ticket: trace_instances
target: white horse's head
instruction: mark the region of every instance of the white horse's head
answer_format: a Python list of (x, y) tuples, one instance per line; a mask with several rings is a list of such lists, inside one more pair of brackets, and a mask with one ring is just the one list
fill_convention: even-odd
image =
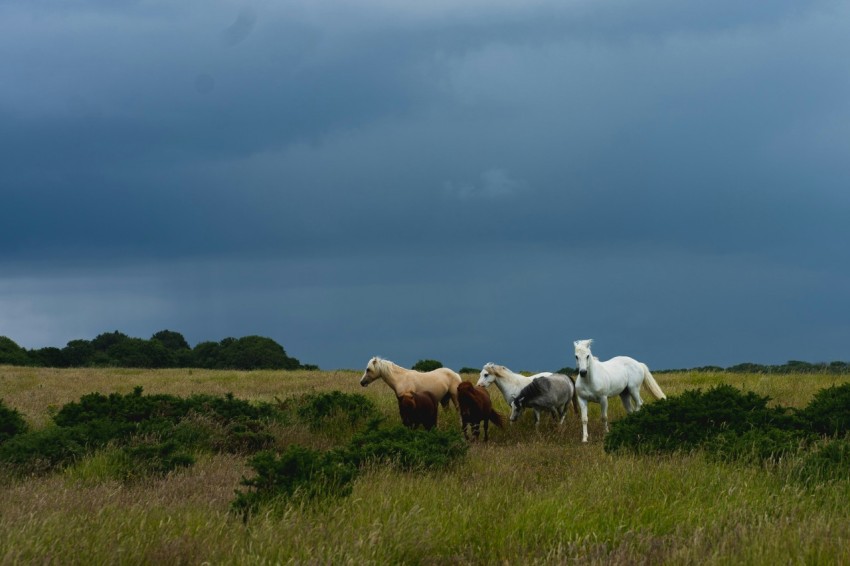
[(479, 386), (486, 387), (493, 383), (496, 378), (495, 371), (496, 365), (491, 362), (486, 364), (485, 364), (480, 373), (479, 379), (476, 385)]
[(580, 376), (584, 378), (587, 374), (592, 357), (591, 347), (592, 339), (587, 339), (585, 340), (578, 340), (574, 342), (576, 362), (576, 367)]
[(360, 385), (365, 387), (380, 377), (382, 373), (382, 368), (384, 361), (378, 356), (371, 358), (367, 365), (363, 375), (360, 380)]

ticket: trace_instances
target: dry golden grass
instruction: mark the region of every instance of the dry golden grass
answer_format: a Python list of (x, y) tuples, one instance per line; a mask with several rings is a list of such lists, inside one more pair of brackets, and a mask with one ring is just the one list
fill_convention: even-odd
[[(240, 478), (248, 472), (244, 458), (229, 455), (201, 456), (195, 465), (160, 479), (128, 484), (97, 478), (97, 455), (58, 474), (6, 481), (0, 489), (0, 563), (111, 564), (281, 564), (285, 563), (532, 564), (699, 564), (850, 563), (850, 529), (846, 509), (850, 488), (847, 481), (803, 487), (791, 482), (781, 471), (711, 462), (699, 454), (657, 457), (610, 455), (603, 452), (597, 407), (591, 413), (590, 444), (581, 445), (579, 420), (571, 413), (562, 428), (545, 419), (536, 431), (529, 415), (503, 431), (491, 429), (492, 443), (472, 445), (466, 460), (448, 472), (421, 474), (374, 467), (359, 477), (349, 498), (320, 504), (295, 503), (255, 517), (246, 525), (228, 511)], [(52, 370), (1, 366), (0, 397), (36, 427), (48, 423), (51, 412), (89, 392), (128, 392), (140, 384), (147, 393), (167, 393), (184, 396), (194, 393), (233, 394), (241, 398), (264, 401), (335, 389), (372, 398), (388, 419), (398, 419), (395, 399), (383, 383), (361, 389), (358, 372), (240, 372), (193, 370)], [(804, 406), (819, 388), (850, 381), (850, 376), (777, 376), (680, 373), (657, 376), (667, 395), (724, 382), (771, 397), (783, 405)], [(278, 431), (281, 443), (301, 442), (320, 447), (334, 442), (291, 426)], [(459, 427), (456, 412), (441, 410), (440, 428)], [(610, 419), (623, 418), (620, 402), (611, 402)], [(507, 410), (498, 391), (492, 391), (497, 409)]]

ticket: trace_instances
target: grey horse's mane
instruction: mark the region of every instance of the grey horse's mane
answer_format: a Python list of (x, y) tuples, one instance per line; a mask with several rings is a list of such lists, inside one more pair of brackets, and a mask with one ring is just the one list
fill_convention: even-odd
[(550, 388), (551, 384), (548, 377), (543, 376), (533, 380), (520, 391), (515, 398), (515, 402), (520, 406), (526, 397), (537, 397), (547, 392)]

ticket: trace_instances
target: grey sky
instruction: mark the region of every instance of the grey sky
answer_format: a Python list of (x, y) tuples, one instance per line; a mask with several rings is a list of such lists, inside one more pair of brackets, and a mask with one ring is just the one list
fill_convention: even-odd
[(273, 338), (300, 360), (326, 368), (363, 366), (376, 353), (408, 366), (420, 358), (436, 358), (454, 367), (500, 362), (516, 369), (558, 368), (572, 363), (572, 340), (595, 337), (601, 358), (628, 353), (656, 367), (850, 359), (848, 216), (850, 198), (850, 6), (841, 2), (569, 2), (305, 2), (11, 1), (0, 6), (0, 333), (28, 348), (55, 346), (115, 329), (143, 338), (165, 328), (182, 332), (190, 343), (258, 333)]

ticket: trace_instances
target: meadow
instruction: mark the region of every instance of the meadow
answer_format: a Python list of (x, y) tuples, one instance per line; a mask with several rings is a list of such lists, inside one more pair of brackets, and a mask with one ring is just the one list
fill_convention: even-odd
[[(402, 471), (384, 466), (372, 466), (357, 478), (349, 497), (324, 501), (297, 501), (256, 514), (246, 523), (229, 509), (242, 477), (250, 473), (244, 456), (230, 454), (200, 455), (193, 466), (142, 481), (122, 482), (100, 472), (104, 455), (96, 453), (56, 473), (25, 477), (0, 476), (0, 563), (115, 564), (284, 564), (288, 563), (381, 564), (551, 564), (703, 564), (850, 563), (850, 480), (801, 485), (786, 474), (787, 462), (758, 465), (716, 461), (699, 452), (660, 456), (605, 453), (598, 406), (590, 405), (590, 443), (582, 445), (579, 419), (571, 412), (562, 428), (545, 418), (535, 430), (530, 413), (504, 430), (491, 429), (491, 442), (472, 444), (465, 458), (445, 472)], [(77, 369), (64, 370), (0, 366), (0, 400), (21, 413), (33, 428), (45, 427), (59, 408), (90, 392), (128, 393), (140, 385), (146, 394), (228, 394), (254, 402), (284, 400), (308, 393), (334, 391), (362, 394), (373, 401), (388, 420), (399, 420), (395, 396), (381, 381), (361, 389), (358, 372)], [(668, 397), (722, 383), (769, 397), (782, 406), (803, 407), (823, 387), (850, 382), (850, 375), (787, 374), (775, 375), (681, 372), (655, 375)], [(297, 425), (280, 425), (274, 432), (279, 447), (297, 443), (317, 450), (334, 446), (335, 434), (311, 432)], [(439, 429), (460, 428), (456, 410), (440, 411)], [(613, 423), (625, 414), (616, 398), (610, 404), (609, 417)], [(498, 411), (509, 412), (495, 386), (490, 391)]]

